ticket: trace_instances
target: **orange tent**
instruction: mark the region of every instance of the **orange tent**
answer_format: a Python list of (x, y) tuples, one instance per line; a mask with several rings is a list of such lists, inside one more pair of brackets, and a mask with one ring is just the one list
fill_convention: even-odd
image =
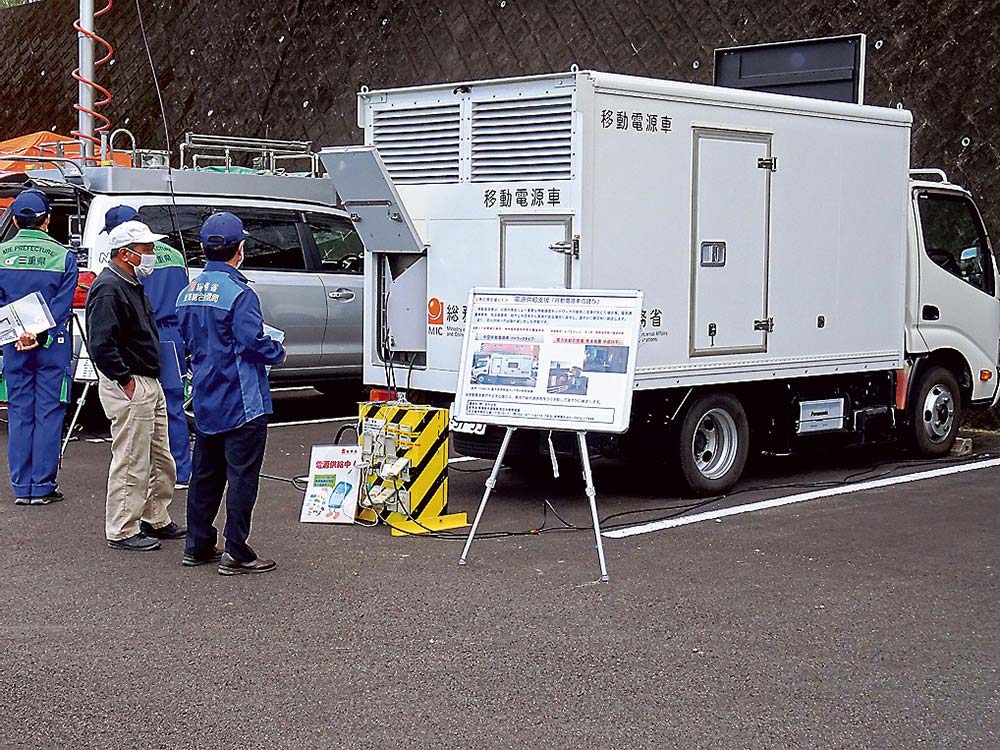
[[(33, 163), (29, 162), (5, 160), (4, 155), (80, 158), (80, 145), (79, 140), (47, 131), (41, 131), (0, 142), (0, 172), (22, 172), (46, 167), (44, 162)], [(115, 165), (122, 166), (131, 166), (131, 156), (126, 153), (115, 153), (112, 158)]]
[[(78, 140), (49, 131), (42, 131), (0, 142), (0, 176), (10, 173), (31, 171), (37, 169), (51, 168), (52, 165), (43, 161), (37, 162), (4, 159), (5, 155), (40, 157), (80, 158), (80, 145)], [(128, 153), (115, 153), (112, 157), (114, 164), (118, 166), (132, 166), (132, 160)], [(0, 210), (6, 208), (13, 199), (0, 199)]]

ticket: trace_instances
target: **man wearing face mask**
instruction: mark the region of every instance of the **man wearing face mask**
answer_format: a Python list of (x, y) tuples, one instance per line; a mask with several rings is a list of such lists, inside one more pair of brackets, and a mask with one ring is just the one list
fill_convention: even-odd
[(99, 375), (99, 396), (105, 412), (111, 421), (112, 451), (106, 506), (106, 537), (109, 548), (133, 551), (151, 551), (159, 548), (161, 539), (183, 539), (187, 531), (172, 521), (167, 509), (172, 499), (177, 471), (170, 450), (165, 396), (158, 379), (160, 372), (160, 346), (153, 309), (138, 278), (148, 276), (157, 265), (153, 245), (164, 236), (152, 233), (145, 224), (131, 219), (113, 228), (109, 234), (111, 261), (92, 286), (85, 306), (90, 354)]
[[(166, 395), (170, 444), (177, 471), (177, 489), (185, 489), (190, 480), (191, 470), (190, 442), (187, 417), (184, 411), (184, 389), (182, 376), (186, 369), (187, 352), (177, 326), (176, 301), (178, 295), (189, 281), (183, 253), (163, 242), (155, 242), (153, 248), (157, 263), (152, 275), (139, 278), (154, 310), (160, 344), (161, 362), (160, 382)], [(105, 232), (110, 233), (114, 228), (127, 221), (140, 220), (137, 210), (128, 205), (117, 205), (105, 213)]]

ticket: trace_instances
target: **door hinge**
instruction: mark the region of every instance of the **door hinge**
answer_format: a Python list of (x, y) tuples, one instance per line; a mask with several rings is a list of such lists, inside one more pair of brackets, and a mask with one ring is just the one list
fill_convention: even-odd
[(579, 235), (575, 235), (569, 240), (565, 240), (548, 245), (551, 251), (566, 255), (570, 255), (577, 260), (580, 256), (580, 240)]
[(754, 326), (753, 324), (754, 331), (762, 331), (768, 333), (772, 333), (774, 329), (774, 321), (773, 317), (768, 317), (770, 318), (754, 320)]
[(759, 158), (757, 161), (757, 167), (761, 169), (766, 169), (772, 172), (776, 172), (777, 168), (777, 156), (773, 156), (768, 158)]

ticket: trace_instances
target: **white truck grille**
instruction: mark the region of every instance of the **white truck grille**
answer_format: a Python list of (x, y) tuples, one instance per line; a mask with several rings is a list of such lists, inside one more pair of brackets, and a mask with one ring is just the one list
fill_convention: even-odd
[(373, 143), (383, 160), (390, 175), (397, 184), (416, 184), (458, 182), (460, 157), (460, 103), (430, 105), (416, 107), (378, 110), (374, 112), (373, 129)]
[(473, 102), (471, 148), (471, 178), (473, 182), (570, 179), (571, 175), (572, 113), (572, 93), (511, 100), (492, 100)]

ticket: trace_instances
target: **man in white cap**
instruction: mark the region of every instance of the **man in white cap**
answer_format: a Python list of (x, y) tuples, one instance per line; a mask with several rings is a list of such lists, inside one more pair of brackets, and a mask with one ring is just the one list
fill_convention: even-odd
[(105, 412), (111, 421), (112, 451), (106, 506), (106, 537), (109, 548), (133, 551), (151, 551), (159, 548), (161, 539), (183, 539), (187, 530), (172, 521), (167, 510), (173, 496), (177, 470), (170, 450), (165, 394), (160, 384), (160, 348), (154, 312), (138, 277), (148, 276), (157, 265), (153, 245), (164, 236), (152, 233), (144, 223), (132, 220), (120, 224), (109, 233), (111, 261), (91, 287), (85, 307), (90, 355), (99, 374), (99, 396)]

